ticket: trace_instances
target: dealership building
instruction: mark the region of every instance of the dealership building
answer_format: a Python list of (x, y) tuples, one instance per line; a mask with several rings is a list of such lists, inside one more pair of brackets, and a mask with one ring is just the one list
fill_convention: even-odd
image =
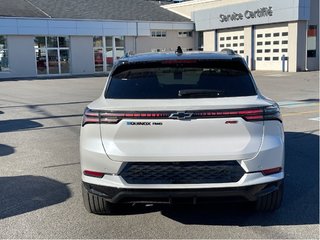
[(118, 59), (127, 53), (134, 53), (172, 51), (179, 45), (186, 51), (202, 49), (206, 51), (219, 51), (225, 48), (229, 48), (242, 55), (252, 70), (300, 71), (313, 70), (319, 70), (319, 0), (195, 0), (174, 4), (161, 5), (159, 1), (139, 0), (0, 0), (0, 78), (40, 77), (101, 74), (107, 73)]
[(224, 48), (231, 48), (246, 59), (249, 67), (254, 70), (272, 70), (281, 71), (283, 70), (293, 72), (311, 70), (319, 70), (319, 0), (194, 0), (187, 2), (165, 6), (165, 8), (188, 18), (192, 20), (195, 24), (195, 30), (198, 32), (203, 32), (203, 46), (204, 50), (213, 51), (218, 51)]
[(189, 19), (161, 7), (158, 2), (142, 0), (52, 0), (48, 1), (40, 0), (0, 0), (0, 78), (38, 77), (99, 74), (108, 72), (115, 61), (126, 53), (132, 52), (137, 53), (153, 51), (157, 52), (174, 50), (179, 44), (185, 51), (193, 50), (195, 45), (194, 34), (194, 23)]

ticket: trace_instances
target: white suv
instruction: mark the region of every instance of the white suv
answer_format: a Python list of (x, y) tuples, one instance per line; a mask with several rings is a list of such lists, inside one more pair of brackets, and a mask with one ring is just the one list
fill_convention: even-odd
[(282, 201), (284, 170), (284, 138), (283, 127), (278, 105), (273, 101), (261, 95), (247, 66), (241, 57), (231, 52), (219, 53), (191, 52), (187, 53), (154, 53), (131, 56), (120, 59), (111, 72), (107, 80), (105, 88), (101, 97), (89, 104), (84, 113), (81, 130), (80, 147), (84, 205), (89, 212), (100, 214), (110, 214), (119, 203), (175, 203), (181, 200), (195, 203), (216, 199), (222, 200), (226, 198), (236, 200), (242, 199), (254, 202), (257, 210), (270, 211), (278, 208)]

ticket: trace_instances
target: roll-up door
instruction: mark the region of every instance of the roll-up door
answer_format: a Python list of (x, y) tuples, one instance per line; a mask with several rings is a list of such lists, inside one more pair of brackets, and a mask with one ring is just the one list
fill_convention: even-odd
[(282, 58), (284, 55), (285, 63), (285, 70), (287, 70), (288, 64), (287, 66), (288, 54), (288, 24), (284, 25), (270, 25), (261, 27), (257, 26), (255, 29), (254, 38), (255, 36), (254, 44), (255, 48), (254, 53), (255, 51), (255, 70), (282, 70)]

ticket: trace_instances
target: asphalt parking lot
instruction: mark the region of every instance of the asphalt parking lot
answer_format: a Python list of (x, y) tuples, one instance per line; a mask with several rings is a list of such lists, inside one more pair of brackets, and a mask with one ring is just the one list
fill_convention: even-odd
[(286, 173), (284, 201), (282, 207), (274, 213), (256, 213), (246, 204), (217, 204), (198, 206), (137, 206), (120, 215), (110, 216), (100, 216), (87, 213), (83, 206), (81, 194), (81, 179), (78, 148), (81, 115), (86, 105), (100, 94), (105, 81), (104, 77), (58, 79), (45, 79), (0, 81), (0, 238), (79, 238), (89, 239), (94, 238), (161, 238), (260, 239), (319, 239), (319, 72), (282, 73), (278, 72), (254, 72), (257, 83), (263, 94), (278, 101), (281, 107), (284, 121), (286, 144)]

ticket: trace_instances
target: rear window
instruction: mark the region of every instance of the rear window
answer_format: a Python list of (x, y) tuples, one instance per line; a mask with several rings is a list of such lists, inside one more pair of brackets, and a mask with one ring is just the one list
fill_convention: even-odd
[(105, 98), (118, 99), (165, 99), (188, 98), (205, 98), (228, 97), (247, 96), (256, 95), (256, 91), (249, 73), (247, 69), (241, 61), (235, 60), (204, 61), (194, 60), (169, 60), (167, 61), (123, 64), (116, 68), (111, 77), (105, 93)]

